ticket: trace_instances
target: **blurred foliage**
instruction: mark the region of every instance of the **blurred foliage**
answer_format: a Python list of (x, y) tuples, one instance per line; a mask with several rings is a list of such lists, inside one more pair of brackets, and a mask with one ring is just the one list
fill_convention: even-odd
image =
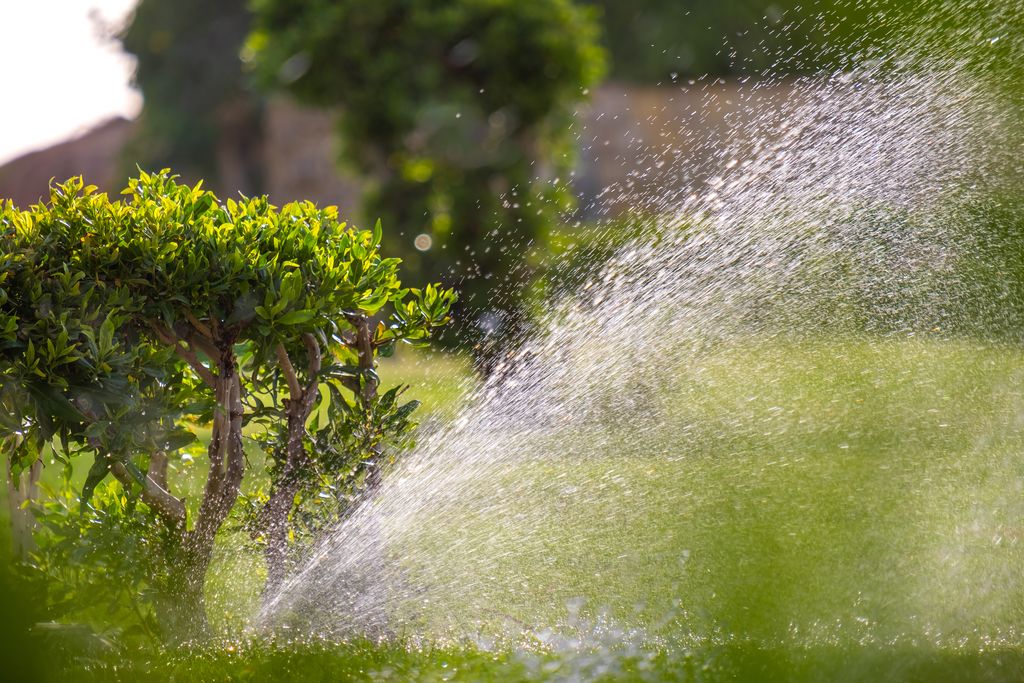
[[(399, 402), (400, 387), (379, 394), (376, 359), (392, 354), (398, 341), (421, 345), (448, 320), (455, 293), (429, 285), (422, 290), (403, 287), (396, 275), (400, 260), (380, 256), (381, 227), (360, 231), (338, 221), (335, 207), (319, 209), (307, 201), (274, 208), (265, 197), (221, 203), (210, 191), (179, 184), (166, 171), (130, 180), (126, 201), (112, 201), (77, 178), (51, 188), (50, 202), (22, 211), (5, 201), (0, 208), (0, 439), (14, 485), (37, 472), (40, 460), (63, 465), (65, 483), (90, 460), (80, 494), (62, 489), (34, 508), (43, 523), (36, 566), (45, 575), (69, 573), (73, 594), (113, 610), (153, 592), (166, 607), (152, 624), (139, 617), (139, 628), (166, 636), (196, 636), (205, 631), (204, 582), (218, 533), (235, 508), (246, 466), (241, 431), (247, 424), (270, 457), (253, 534), (264, 542), (271, 586), (283, 579), (291, 533), (301, 521), (303, 504), (333, 500), (336, 519), (359, 489), (373, 483), (406, 439), (417, 402)], [(196, 427), (209, 429), (207, 482), (197, 509), (173, 494), (167, 459), (196, 440)], [(81, 577), (111, 583), (109, 600), (82, 588)], [(121, 484), (111, 493), (102, 487), (111, 474)]]
[[(131, 168), (179, 168), (190, 177), (210, 177), (217, 186), (233, 183), (226, 191), (256, 194), (262, 190), (260, 149), (262, 100), (250, 87), (240, 68), (238, 50), (249, 29), (250, 19), (245, 0), (219, 0), (213, 3), (200, 0), (139, 0), (130, 21), (119, 36), (123, 49), (137, 60), (134, 81), (145, 97), (136, 136), (126, 152), (126, 164)], [(224, 165), (237, 166), (242, 172), (230, 172)]]
[[(938, 49), (965, 44), (964, 33), (1020, 25), (1009, 4), (986, 0), (973, 21), (964, 23), (962, 2), (909, 3), (898, 0), (730, 0), (714, 3), (697, 0), (462, 0), (458, 2), (390, 0), (255, 0), (250, 9), (240, 0), (209, 5), (192, 0), (176, 3), (143, 0), (122, 37), (126, 49), (139, 59), (136, 80), (147, 98), (134, 161), (216, 170), (221, 186), (250, 193), (259, 187), (259, 103), (248, 87), (250, 75), (265, 88), (286, 90), (304, 102), (340, 111), (341, 160), (373, 181), (363, 202), (363, 215), (390, 225), (385, 246), (404, 260), (407, 272), (459, 284), (467, 313), (452, 333), (472, 344), (494, 331), (515, 332), (521, 315), (520, 291), (540, 287), (535, 258), (528, 255), (558, 226), (571, 201), (565, 182), (575, 154), (568, 115), (603, 73), (602, 42), (613, 78), (638, 83), (665, 84), (702, 76), (792, 75), (841, 68), (912, 36), (916, 45), (925, 36)], [(967, 39), (983, 47), (985, 63), (992, 64), (992, 51), (1004, 52), (998, 64), (1016, 74), (1014, 42)], [(249, 179), (228, 173), (228, 167), (249, 167)]]
[(33, 510), (40, 523), (40, 531), (35, 535), (39, 545), (21, 568), (25, 582), (46, 599), (40, 601), (49, 630), (54, 631), (59, 623), (91, 625), (81, 632), (100, 638), (116, 638), (123, 645), (142, 642), (153, 644), (161, 641), (161, 613), (174, 608), (166, 602), (175, 591), (165, 583), (169, 578), (168, 564), (174, 561), (177, 548), (171, 530), (150, 510), (123, 488), (110, 481), (98, 486), (86, 505), (81, 504), (79, 493), (72, 484), (70, 467), (55, 487), (45, 487)]
[(365, 214), (382, 217), (392, 228), (389, 245), (401, 256), (410, 272), (458, 283), (469, 320), (486, 313), (493, 329), (514, 330), (520, 313), (516, 290), (528, 280), (518, 255), (568, 203), (564, 180), (572, 162), (573, 143), (568, 126), (574, 107), (603, 73), (603, 58), (594, 14), (566, 0), (424, 0), (346, 0), (338, 3), (303, 0), (258, 0), (253, 3), (256, 24), (243, 53), (264, 86), (284, 89), (308, 104), (339, 108), (343, 160), (376, 181), (363, 206)]
[(936, 43), (935, 48), (976, 44), (981, 52), (1006, 50), (999, 63), (1008, 69), (1019, 63), (1007, 41), (998, 46), (988, 40), (1020, 29), (1023, 18), (1014, 3), (998, 0), (913, 2), (905, 0), (723, 0), (715, 3), (704, 0), (580, 0), (601, 9), (605, 44), (610, 54), (610, 77), (638, 83), (667, 83), (684, 78), (775, 75), (787, 76), (839, 69), (868, 57), (874, 50), (896, 48), (905, 43), (916, 44), (923, 38)]
[(772, 66), (792, 48), (802, 48), (801, 67), (806, 70), (827, 67), (831, 55), (845, 52), (863, 36), (864, 26), (861, 22), (869, 12), (869, 3), (856, 3), (842, 0), (730, 0), (719, 2), (700, 0), (584, 0), (601, 9), (605, 29), (604, 40), (610, 53), (611, 77), (634, 82), (667, 83), (677, 79), (755, 73)]

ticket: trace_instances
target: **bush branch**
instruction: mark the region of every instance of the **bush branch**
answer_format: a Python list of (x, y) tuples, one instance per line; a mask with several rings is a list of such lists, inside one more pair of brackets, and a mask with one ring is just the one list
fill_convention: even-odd
[[(143, 479), (142, 500), (146, 504), (176, 528), (185, 529), (186, 521), (186, 510), (184, 502), (180, 499), (174, 496), (147, 474)], [(111, 471), (117, 480), (128, 490), (136, 480), (122, 463), (117, 462), (112, 465)]]
[(216, 385), (216, 377), (198, 358), (192, 349), (184, 347), (181, 339), (170, 329), (154, 321), (150, 321), (150, 327), (162, 342), (172, 347), (177, 355), (187, 362), (200, 378), (208, 385), (212, 387)]
[(285, 376), (289, 391), (291, 400), (296, 402), (301, 400), (302, 392), (294, 367), (288, 354), (282, 343), (278, 343), (275, 348), (275, 352), (279, 363)]

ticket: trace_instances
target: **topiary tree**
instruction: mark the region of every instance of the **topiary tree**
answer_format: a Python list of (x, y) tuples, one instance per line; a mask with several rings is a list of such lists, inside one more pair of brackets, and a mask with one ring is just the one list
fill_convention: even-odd
[(412, 272), (459, 284), (468, 319), (489, 328), (514, 329), (521, 313), (517, 289), (529, 279), (521, 255), (555, 211), (565, 207), (564, 183), (571, 163), (573, 146), (567, 118), (601, 76), (603, 61), (594, 14), (568, 0), (349, 0), (334, 2), (301, 0), (255, 0), (253, 26), (244, 54), (265, 87), (284, 89), (302, 101), (340, 110), (338, 128), (343, 159), (376, 183), (366, 200), (366, 211), (383, 216), (392, 229), (389, 244)]
[[(203, 587), (218, 534), (235, 507), (247, 471), (243, 427), (265, 448), (268, 477), (252, 497), (259, 512), (249, 521), (252, 534), (264, 543), (270, 590), (286, 575), (291, 518), (308, 499), (332, 493), (337, 517), (353, 492), (379, 477), (391, 445), (405, 438), (416, 402), (399, 403), (400, 388), (381, 393), (374, 363), (401, 341), (420, 344), (448, 320), (455, 294), (430, 285), (423, 290), (404, 288), (397, 278), (398, 259), (380, 257), (381, 229), (357, 230), (339, 222), (335, 208), (320, 209), (307, 202), (275, 208), (264, 197), (221, 203), (210, 191), (179, 185), (167, 171), (130, 180), (125, 201), (112, 202), (77, 178), (52, 188), (50, 202), (22, 212), (6, 202), (0, 211), (1, 258), (5, 266), (0, 284), (0, 429), (14, 479), (50, 453), (72, 471), (85, 455), (93, 458), (81, 492), (82, 510), (89, 510), (92, 493), (110, 475), (159, 525), (123, 525), (161, 557), (162, 573), (144, 579), (159, 597), (155, 609), (165, 635), (193, 637), (207, 632)], [(208, 472), (198, 507), (176, 494), (168, 472), (168, 457), (194, 440), (197, 427), (209, 427)]]

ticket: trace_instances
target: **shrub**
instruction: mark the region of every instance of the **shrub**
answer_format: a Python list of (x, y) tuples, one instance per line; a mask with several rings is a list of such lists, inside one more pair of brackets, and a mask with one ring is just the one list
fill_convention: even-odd
[[(216, 536), (235, 507), (246, 468), (242, 427), (248, 427), (265, 448), (271, 466), (251, 532), (265, 543), (269, 591), (283, 579), (287, 568), (290, 520), (306, 499), (327, 491), (342, 508), (352, 492), (376, 481), (390, 456), (386, 447), (405, 438), (416, 402), (399, 402), (400, 387), (383, 393), (374, 367), (378, 356), (392, 354), (397, 341), (420, 344), (448, 320), (455, 293), (429, 285), (422, 290), (403, 287), (397, 276), (399, 259), (380, 257), (381, 229), (359, 230), (338, 221), (336, 210), (299, 202), (277, 209), (264, 198), (222, 202), (201, 187), (180, 186), (167, 171), (130, 180), (124, 201), (111, 201), (77, 178), (52, 188), (49, 202), (21, 212), (8, 201), (0, 210), (0, 379), (0, 427), (14, 479), (48, 452), (70, 470), (85, 458), (93, 458), (80, 495), (84, 514), (99, 514), (90, 503), (92, 492), (109, 475), (160, 520), (164, 577), (149, 584), (163, 587), (165, 611), (159, 618), (165, 635), (198, 636), (207, 630), (203, 590)], [(174, 494), (168, 476), (168, 457), (193, 442), (199, 426), (209, 427), (209, 471), (198, 508)]]

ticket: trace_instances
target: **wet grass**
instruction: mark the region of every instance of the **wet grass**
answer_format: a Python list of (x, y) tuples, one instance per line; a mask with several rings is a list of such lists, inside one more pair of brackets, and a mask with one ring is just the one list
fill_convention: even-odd
[[(1024, 353), (1017, 349), (945, 340), (751, 340), (714, 349), (697, 364), (679, 364), (627, 405), (610, 396), (589, 425), (541, 444), (552, 457), (483, 481), (453, 509), (417, 521), (423, 530), (395, 551), (412, 578), (430, 580), (430, 608), (416, 607), (394, 642), (225, 644), (194, 652), (78, 655), (75, 680), (327, 680), (669, 680), (1004, 681), (1024, 678)], [(405, 357), (381, 374), (414, 384), (426, 414), (450, 418), (469, 372), (463, 359)], [(210, 583), (213, 596), (246, 589), (238, 575), (259, 576), (254, 560), (227, 549)], [(420, 645), (423, 632), (442, 636), (443, 647)], [(566, 636), (544, 636), (544, 625), (556, 625)], [(238, 620), (224, 623), (227, 634), (238, 633)]]
[[(402, 551), (414, 577), (418, 571), (442, 588), (433, 593), (425, 627), (454, 633), (527, 624), (572, 622), (574, 605), (586, 605), (574, 618), (600, 641), (601, 622), (636, 626), (681, 648), (742, 641), (762, 651), (834, 649), (851, 654), (886, 647), (961, 655), (1024, 647), (1024, 429), (1024, 356), (1016, 350), (945, 341), (853, 341), (841, 345), (791, 339), (783, 342), (731, 346), (695, 367), (679, 370), (669, 393), (657, 399), (646, 416), (615, 409), (597, 417), (593, 429), (548, 443), (551, 460), (477, 484), (458, 512), (413, 521), (423, 531)], [(519, 498), (514, 507), (502, 502), (502, 487)]]
[(226, 644), (195, 650), (76, 654), (72, 669), (59, 659), (32, 660), (25, 650), (7, 667), (17, 680), (52, 682), (72, 680), (90, 682), (146, 680), (151, 682), (206, 683), (217, 681), (525, 681), (691, 681), (697, 683), (804, 681), (907, 683), (963, 682), (996, 683), (1019, 680), (1024, 672), (1024, 656), (1019, 651), (955, 652), (925, 648), (887, 647), (840, 648), (824, 646), (807, 650), (763, 648), (745, 643), (697, 649), (606, 656), (589, 653), (571, 655), (507, 650), (492, 653), (473, 646), (424, 647), (405, 643), (354, 642), (324, 643)]

